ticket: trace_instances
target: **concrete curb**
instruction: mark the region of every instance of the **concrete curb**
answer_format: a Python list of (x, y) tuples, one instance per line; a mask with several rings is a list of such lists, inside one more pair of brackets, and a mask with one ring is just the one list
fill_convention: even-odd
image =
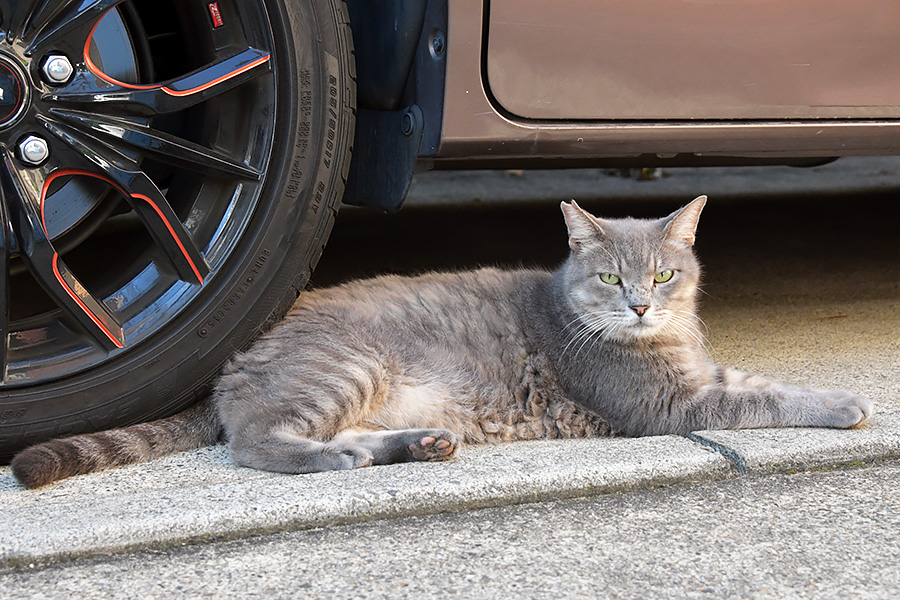
[[(685, 438), (669, 436), (637, 439), (594, 439), (524, 443), (466, 448), (454, 462), (393, 465), (349, 471), (296, 476), (277, 475), (236, 468), (229, 463), (223, 446), (178, 455), (181, 467), (170, 458), (143, 465), (77, 478), (33, 492), (16, 487), (7, 468), (0, 496), (0, 521), (15, 525), (0, 532), (0, 567), (26, 566), (74, 558), (303, 529), (381, 519), (669, 485), (682, 482), (722, 479), (732, 474), (728, 463), (718, 454)], [(109, 479), (134, 478), (123, 493), (116, 492)], [(192, 484), (186, 485), (185, 469), (199, 476)], [(92, 479), (99, 493), (91, 492)]]
[(13, 568), (109, 554), (373, 520), (606, 493), (722, 479), (744, 473), (757, 474), (847, 466), (900, 457), (900, 413), (879, 415), (870, 428), (851, 431), (815, 430), (809, 429), (699, 432), (688, 438), (672, 436), (632, 439), (597, 439), (518, 443), (465, 448), (455, 462), (406, 464), (300, 476), (283, 476), (234, 467), (222, 446), (172, 456), (154, 462), (68, 480), (41, 490), (24, 490), (16, 484), (7, 468), (0, 469), (0, 521), (9, 525), (0, 531), (0, 568)]
[(876, 413), (865, 428), (846, 432), (809, 428), (730, 431), (711, 431), (695, 432), (689, 438), (716, 450), (731, 461), (737, 471), (742, 474), (782, 473), (809, 470), (816, 470), (900, 458), (900, 413), (880, 414)]

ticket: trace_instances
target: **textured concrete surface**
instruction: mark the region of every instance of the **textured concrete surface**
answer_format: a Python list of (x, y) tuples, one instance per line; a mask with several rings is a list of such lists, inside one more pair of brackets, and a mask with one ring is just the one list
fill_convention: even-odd
[(0, 598), (166, 599), (173, 598), (414, 598), (418, 600), (457, 598), (531, 598), (552, 600), (581, 598), (728, 599), (895, 599), (900, 588), (900, 484), (900, 466), (894, 463), (865, 469), (743, 478), (657, 490), (401, 519), (280, 534), (246, 540), (189, 547), (166, 552), (150, 551), (47, 568), (27, 568), (0, 576)]
[(802, 429), (696, 433), (693, 440), (672, 436), (631, 439), (607, 439), (530, 442), (465, 448), (457, 461), (383, 466), (350, 471), (297, 476), (279, 475), (234, 467), (222, 446), (184, 453), (146, 464), (70, 479), (39, 490), (24, 490), (13, 480), (7, 467), (0, 470), (0, 522), (16, 524), (0, 531), (0, 567), (14, 568), (87, 556), (181, 545), (410, 515), (431, 514), (484, 507), (652, 488), (682, 483), (723, 479), (746, 473), (784, 472), (854, 465), (900, 457), (900, 414), (883, 414), (867, 429), (848, 431)]
[(699, 443), (708, 444), (730, 459), (741, 473), (757, 473), (795, 471), (832, 468), (854, 462), (865, 463), (900, 458), (900, 413), (874, 414), (867, 427), (856, 430), (841, 432), (810, 428), (730, 431), (707, 431), (697, 432), (690, 437)]
[(17, 524), (0, 530), (0, 566), (18, 566), (93, 554), (157, 547), (375, 519), (651, 487), (727, 477), (732, 472), (723, 456), (684, 438), (673, 436), (637, 439), (604, 439), (512, 444), (466, 448), (454, 462), (389, 465), (349, 471), (288, 477), (233, 467), (223, 447), (182, 454), (150, 463), (64, 481), (40, 490), (23, 490), (14, 482), (7, 467), (0, 471), (0, 522)]
[(800, 385), (818, 388), (843, 388), (873, 398), (878, 412), (900, 412), (900, 291), (879, 300), (855, 299), (848, 295), (844, 301), (836, 298), (844, 291), (836, 289), (817, 300), (806, 300), (790, 296), (753, 305), (728, 298), (705, 298), (701, 314), (709, 329), (708, 337), (713, 357), (717, 362)]

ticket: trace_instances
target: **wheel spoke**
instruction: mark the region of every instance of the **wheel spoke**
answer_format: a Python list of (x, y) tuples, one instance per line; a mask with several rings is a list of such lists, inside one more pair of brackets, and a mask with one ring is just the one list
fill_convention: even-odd
[(8, 36), (13, 39), (21, 39), (27, 37), (42, 21), (48, 14), (52, 13), (52, 6), (48, 8), (48, 4), (55, 5), (60, 3), (46, 0), (0, 0), (0, 10), (4, 19), (3, 27)]
[(40, 10), (44, 0), (0, 0), (0, 9), (4, 18), (3, 29), (6, 35), (12, 39), (19, 39), (29, 30), (29, 26), (35, 12)]
[(269, 71), (271, 67), (269, 53), (252, 48), (248, 48), (183, 77), (156, 85), (136, 85), (120, 82), (102, 73), (86, 58), (89, 72), (81, 71), (68, 85), (44, 98), (68, 106), (90, 106), (89, 112), (121, 116), (150, 116), (177, 112), (226, 92)]
[(55, 302), (61, 308), (77, 322), (107, 351), (124, 347), (125, 341), (121, 326), (104, 305), (85, 288), (63, 262), (47, 235), (44, 218), (44, 203), (51, 179), (42, 169), (19, 169), (10, 151), (3, 154), (5, 182), (7, 192), (7, 207), (12, 228), (20, 252), (30, 271)]
[(48, 131), (61, 140), (73, 151), (69, 153), (67, 164), (87, 163), (87, 170), (61, 169), (64, 173), (92, 176), (105, 181), (120, 191), (141, 219), (156, 242), (163, 251), (182, 280), (198, 284), (202, 284), (210, 269), (201, 252), (161, 191), (145, 172), (129, 161), (121, 159), (123, 155), (116, 156), (113, 148), (98, 139), (60, 124), (40, 119)]
[(73, 33), (82, 28), (87, 31), (87, 27), (98, 21), (105, 13), (124, 0), (44, 0), (38, 10), (32, 13), (29, 24), (37, 30), (32, 37), (26, 30), (24, 38), (30, 42), (25, 52), (26, 55), (33, 55), (39, 47), (58, 46), (61, 40), (74, 37)]
[(176, 136), (159, 131), (143, 124), (128, 120), (74, 111), (52, 110), (51, 114), (82, 130), (95, 134), (99, 134), (113, 141), (122, 142), (145, 153), (152, 154), (157, 160), (178, 166), (185, 166), (199, 172), (214, 174), (223, 174), (256, 181), (261, 177), (260, 171), (216, 151)]

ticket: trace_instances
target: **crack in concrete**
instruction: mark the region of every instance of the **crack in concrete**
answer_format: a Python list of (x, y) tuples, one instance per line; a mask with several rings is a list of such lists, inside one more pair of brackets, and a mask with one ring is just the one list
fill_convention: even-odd
[(685, 436), (689, 440), (711, 449), (723, 456), (729, 463), (732, 469), (742, 476), (747, 474), (746, 463), (739, 453), (732, 448), (725, 446), (713, 441), (692, 433)]

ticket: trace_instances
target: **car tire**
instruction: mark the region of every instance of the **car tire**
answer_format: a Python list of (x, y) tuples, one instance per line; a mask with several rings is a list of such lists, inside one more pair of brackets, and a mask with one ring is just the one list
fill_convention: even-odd
[[(180, 47), (201, 66), (168, 79), (119, 81), (89, 59), (99, 43), (100, 15), (72, 14), (70, 37), (52, 40), (71, 55), (84, 45), (85, 64), (72, 60), (76, 72), (70, 83), (48, 86), (37, 57), (48, 53), (39, 47), (33, 58), (19, 54), (11, 43), (0, 57), (31, 91), (26, 109), (2, 125), (4, 212), (12, 226), (6, 234), (10, 274), (5, 278), (7, 345), (3, 354), (4, 381), (0, 389), (0, 459), (7, 461), (22, 448), (51, 438), (127, 425), (175, 414), (205, 396), (224, 362), (285, 313), (309, 279), (331, 230), (348, 172), (354, 130), (355, 68), (348, 14), (342, 0), (225, 0), (201, 4), (204, 15), (192, 14), (176, 1), (170, 5), (182, 28)], [(185, 231), (210, 266), (198, 273), (165, 260), (167, 234), (142, 235), (152, 242), (134, 250), (113, 231), (112, 221), (136, 223), (145, 179), (166, 196)], [(22, 182), (31, 177), (44, 182), (39, 218), (44, 219), (44, 195), (64, 192), (51, 183), (55, 173), (65, 175), (89, 191), (96, 185), (116, 201), (98, 200), (73, 228), (87, 229), (75, 237), (70, 230), (55, 236), (44, 226), (47, 239), (22, 216), (37, 200), (25, 198)], [(62, 263), (72, 263), (73, 276), (97, 282), (86, 294), (107, 308), (114, 319), (122, 322), (121, 342), (103, 340), (78, 311), (55, 286), (54, 277), (69, 291), (62, 266), (49, 274), (37, 252), (25, 255), (34, 239)], [(166, 3), (132, 0), (112, 9), (113, 26), (127, 29), (128, 38), (152, 37), (153, 13)], [(128, 102), (93, 121), (75, 87), (87, 81), (103, 93), (124, 89)], [(126, 139), (109, 124), (137, 122), (164, 142), (175, 140), (193, 163), (184, 167), (134, 135)], [(30, 130), (47, 139), (51, 158), (41, 166), (23, 165), (20, 142)], [(140, 38), (131, 42), (135, 56), (174, 74), (179, 56), (156, 55)], [(257, 173), (257, 178), (234, 174), (213, 162), (223, 155), (238, 156)], [(94, 166), (78, 155), (78, 139), (112, 157)], [(4, 27), (16, 32), (16, 21), (41, 24), (42, 14), (4, 16)], [(232, 59), (234, 40), (247, 44), (257, 55)], [(122, 165), (136, 164), (140, 181), (121, 176), (136, 170), (112, 165), (121, 156)], [(194, 93), (206, 99), (187, 106), (177, 94)], [(60, 332), (56, 343), (33, 332)], [(57, 15), (47, 16), (45, 32), (60, 22)], [(27, 312), (49, 296), (48, 310)], [(202, 66), (211, 56), (219, 72)], [(29, 275), (40, 284), (32, 290), (25, 279)], [(156, 216), (140, 216), (148, 229)], [(23, 24), (19, 38), (27, 41), (30, 33)]]

